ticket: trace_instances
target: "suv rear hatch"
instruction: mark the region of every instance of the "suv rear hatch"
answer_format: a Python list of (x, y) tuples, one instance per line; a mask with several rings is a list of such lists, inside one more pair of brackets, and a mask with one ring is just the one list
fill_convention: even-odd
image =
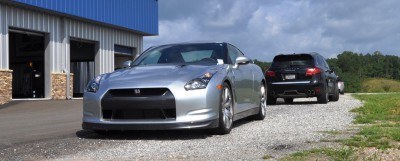
[(314, 68), (315, 65), (314, 60), (312, 56), (308, 54), (295, 54), (291, 55), (279, 55), (275, 57), (271, 66), (267, 72), (266, 73), (268, 79), (272, 82), (298, 82), (309, 81), (312, 79), (312, 75), (307, 75), (307, 69), (310, 68)]

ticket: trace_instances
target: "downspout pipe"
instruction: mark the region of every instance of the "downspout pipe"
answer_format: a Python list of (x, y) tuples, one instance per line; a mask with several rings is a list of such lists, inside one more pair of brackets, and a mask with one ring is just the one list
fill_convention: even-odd
[(71, 99), (70, 94), (70, 74), (69, 70), (65, 69), (63, 70), (66, 74), (66, 97), (67, 101), (69, 99)]

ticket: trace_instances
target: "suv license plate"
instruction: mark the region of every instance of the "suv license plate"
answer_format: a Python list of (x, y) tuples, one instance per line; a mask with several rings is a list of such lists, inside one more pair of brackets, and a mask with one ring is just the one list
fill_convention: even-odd
[(285, 79), (295, 79), (295, 75), (293, 74), (287, 74), (286, 76), (285, 74)]

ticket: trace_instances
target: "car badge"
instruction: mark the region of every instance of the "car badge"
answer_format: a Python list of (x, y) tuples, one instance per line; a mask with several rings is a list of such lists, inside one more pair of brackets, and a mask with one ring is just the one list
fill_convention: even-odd
[(137, 95), (140, 95), (141, 92), (140, 89), (134, 89), (134, 93)]

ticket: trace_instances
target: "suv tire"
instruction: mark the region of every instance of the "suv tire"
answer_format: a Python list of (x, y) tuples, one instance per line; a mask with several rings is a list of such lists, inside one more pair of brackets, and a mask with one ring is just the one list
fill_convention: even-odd
[(268, 91), (267, 96), (267, 105), (275, 105), (277, 101), (277, 98), (276, 98), (272, 96), (271, 97)]
[(334, 84), (336, 84), (334, 88), (334, 95), (333, 95), (329, 97), (329, 101), (338, 101), (339, 99), (339, 91), (337, 83)]
[(289, 104), (293, 103), (293, 98), (285, 98), (284, 101), (285, 103)]
[(318, 103), (325, 104), (327, 104), (329, 99), (328, 96), (329, 98), (329, 96), (327, 88), (327, 83), (324, 84), (324, 88), (325, 89), (321, 90), (321, 95), (317, 97), (317, 99)]

